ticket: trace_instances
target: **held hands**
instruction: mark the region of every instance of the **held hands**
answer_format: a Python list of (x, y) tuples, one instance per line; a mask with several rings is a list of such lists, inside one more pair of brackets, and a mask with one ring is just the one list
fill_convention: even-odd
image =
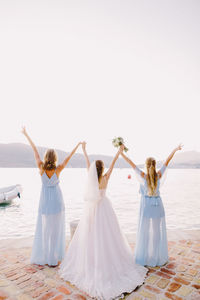
[(84, 141), (80, 144), (82, 144), (82, 148), (84, 152), (86, 149), (86, 142)]
[(125, 148), (126, 147), (122, 144), (121, 146), (120, 144), (119, 150), (120, 154), (123, 153), (123, 152)]

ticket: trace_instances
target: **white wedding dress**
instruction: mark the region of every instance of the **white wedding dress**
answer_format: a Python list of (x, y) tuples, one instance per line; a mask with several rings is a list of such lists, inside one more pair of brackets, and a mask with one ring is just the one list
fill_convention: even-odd
[(83, 216), (70, 243), (59, 271), (60, 276), (66, 281), (68, 281), (75, 285), (81, 290), (85, 292), (92, 297), (103, 300), (109, 300), (118, 298), (126, 292), (130, 293), (138, 286), (142, 284), (148, 270), (144, 267), (135, 264), (133, 254), (131, 249), (119, 226), (118, 221), (113, 209), (110, 201), (106, 195), (106, 190), (99, 190), (99, 188), (95, 162), (93, 162), (88, 173), (88, 184), (85, 199), (85, 208)]

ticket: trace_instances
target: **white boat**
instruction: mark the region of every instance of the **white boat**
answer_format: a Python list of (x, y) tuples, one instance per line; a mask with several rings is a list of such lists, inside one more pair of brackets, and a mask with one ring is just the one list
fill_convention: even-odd
[(18, 184), (16, 185), (15, 185), (3, 188), (0, 188), (0, 204), (7, 204), (11, 203), (11, 201), (17, 197), (21, 198), (20, 197), (20, 195), (22, 191), (22, 186)]

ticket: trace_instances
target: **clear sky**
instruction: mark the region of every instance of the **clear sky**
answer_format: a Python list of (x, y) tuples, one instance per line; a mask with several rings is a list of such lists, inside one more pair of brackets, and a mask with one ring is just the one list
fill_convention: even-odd
[(129, 155), (137, 162), (142, 162), (146, 156), (152, 155), (159, 159), (164, 158), (179, 142), (183, 142), (186, 150), (200, 150), (200, 138), (199, 134), (200, 122), (200, 16), (200, 0), (153, 0), (149, 1), (136, 0), (101, 0), (97, 1), (71, 0), (0, 0), (0, 96), (1, 110), (0, 125), (0, 143), (19, 142), (26, 142), (20, 132), (21, 125), (25, 125), (36, 144), (49, 147), (55, 147), (68, 151), (80, 140), (88, 141), (88, 153), (114, 154), (115, 150), (110, 142), (114, 136), (123, 136), (131, 150)]

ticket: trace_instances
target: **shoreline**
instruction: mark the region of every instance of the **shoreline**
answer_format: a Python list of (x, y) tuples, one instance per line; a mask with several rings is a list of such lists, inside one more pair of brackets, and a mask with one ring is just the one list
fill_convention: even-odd
[[(0, 251), (5, 250), (11, 248), (19, 249), (20, 248), (31, 248), (32, 246), (34, 236), (30, 236), (32, 237), (22, 238), (14, 238), (0, 239)], [(168, 241), (188, 240), (199, 240), (200, 238), (200, 230), (196, 229), (198, 230), (168, 230), (167, 233)], [(136, 233), (132, 233), (134, 234), (125, 234), (126, 237), (129, 242), (130, 243), (134, 243), (135, 245), (136, 239)], [(70, 240), (70, 236), (68, 234), (66, 237), (67, 244), (68, 244)]]

